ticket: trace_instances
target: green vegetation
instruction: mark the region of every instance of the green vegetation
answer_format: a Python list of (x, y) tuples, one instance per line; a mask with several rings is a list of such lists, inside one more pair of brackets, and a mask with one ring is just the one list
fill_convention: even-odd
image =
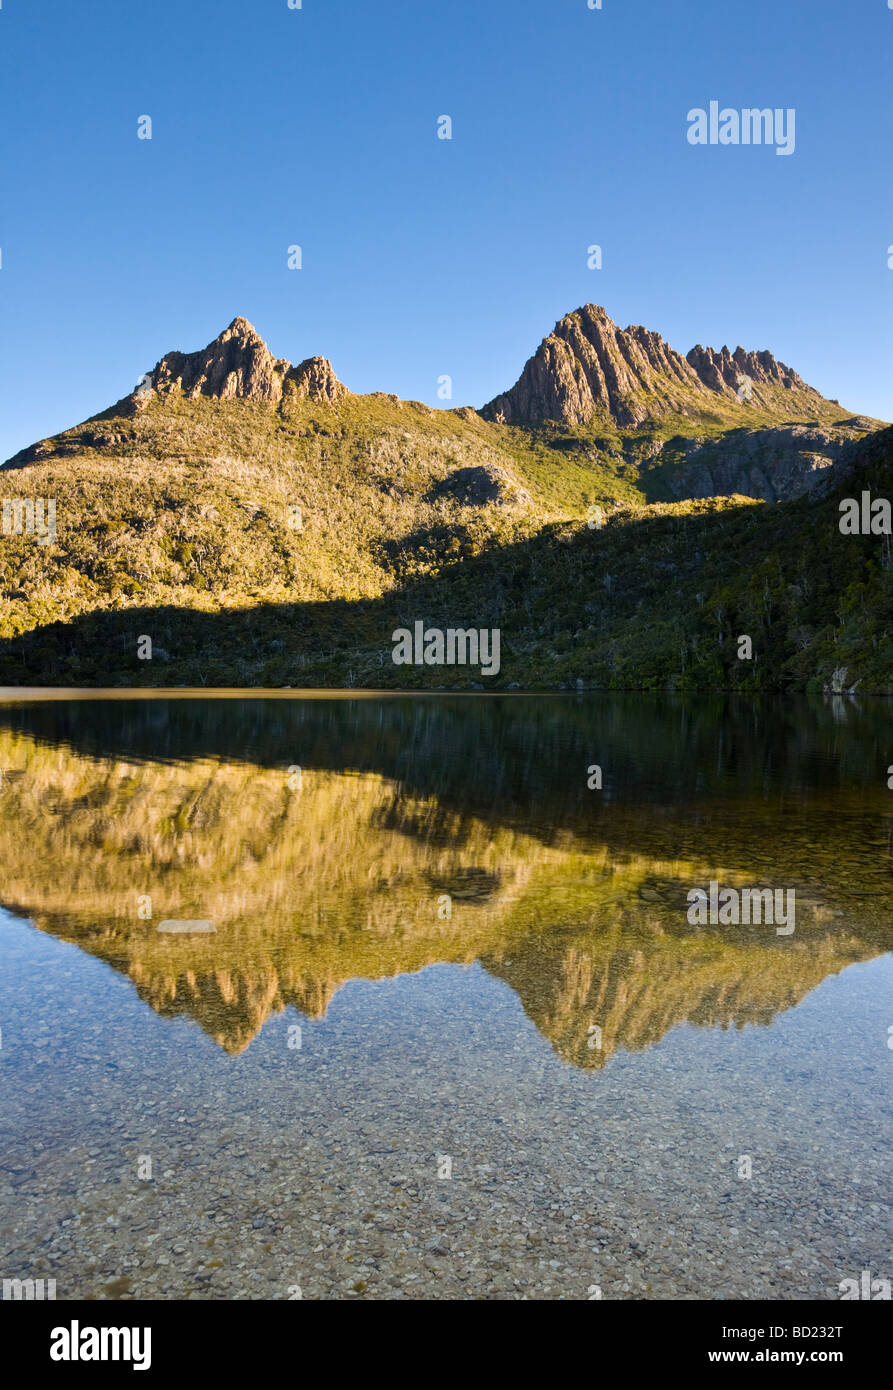
[[(667, 502), (666, 459), (648, 470), (666, 440), (723, 438), (741, 415), (718, 407), (714, 418), (672, 419), (622, 435), (609, 420), (584, 430), (512, 428), (486, 422), (469, 409), (442, 411), (383, 395), (351, 396), (331, 405), (289, 396), (276, 408), (254, 400), (183, 399), (175, 393), (130, 416), (106, 414), (39, 446), (35, 463), (4, 471), (0, 497), (55, 498), (57, 538), (44, 547), (32, 536), (0, 536), (0, 682), (16, 685), (209, 685), (407, 687), (565, 688), (738, 689), (822, 688), (844, 666), (836, 684), (893, 694), (890, 539), (839, 535), (837, 499), (865, 488), (891, 496), (892, 431), (869, 435), (846, 482), (792, 502), (766, 505), (743, 497)], [(420, 619), (433, 626), (501, 627), (503, 668), (494, 679), (466, 667), (395, 667), (390, 660), (392, 630)], [(483, 469), (499, 496), (473, 502), (453, 485), (455, 474)], [(583, 518), (592, 503), (605, 507), (607, 525), (591, 531)], [(137, 637), (153, 638), (154, 660), (138, 660)], [(738, 659), (737, 637), (752, 637), (754, 660)]]

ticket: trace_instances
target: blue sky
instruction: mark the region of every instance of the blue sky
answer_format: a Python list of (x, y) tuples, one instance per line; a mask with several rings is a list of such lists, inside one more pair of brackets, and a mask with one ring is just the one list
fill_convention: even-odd
[[(2, 0), (0, 28), (0, 457), (90, 416), (126, 393), (166, 350), (201, 348), (240, 313), (252, 321), (275, 353), (295, 361), (320, 352), (354, 391), (382, 389), (437, 405), (438, 376), (453, 377), (453, 405), (479, 405), (514, 382), (524, 361), (561, 315), (587, 300), (602, 303), (619, 324), (645, 323), (685, 353), (694, 343), (769, 348), (814, 385), (854, 410), (893, 420), (893, 274), (886, 257), (893, 240), (893, 12), (884, 0), (756, 0), (744, 5), (702, 0), (607, 0), (594, 12), (581, 0), (309, 0), (293, 11), (284, 0), (91, 0)], [(716, 99), (723, 105), (796, 109), (796, 152), (780, 158), (771, 147), (690, 146), (687, 111)], [(452, 117), (453, 140), (436, 139), (437, 117)], [(587, 269), (587, 246), (602, 246), (603, 269)], [(286, 268), (290, 244), (303, 247), (303, 269)], [(153, 117), (153, 140), (136, 139), (141, 115)]]

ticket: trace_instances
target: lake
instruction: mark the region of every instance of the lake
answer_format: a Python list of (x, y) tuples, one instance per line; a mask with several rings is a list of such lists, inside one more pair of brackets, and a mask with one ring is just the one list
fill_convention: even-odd
[[(40, 698), (0, 694), (0, 1276), (56, 1280), (56, 1298), (143, 1299), (840, 1299), (846, 1280), (893, 1279), (891, 1186), (893, 1041), (893, 789), (893, 709), (884, 699), (776, 700), (626, 696), (347, 696), (299, 692)], [(792, 921), (771, 921), (768, 889), (796, 905)]]

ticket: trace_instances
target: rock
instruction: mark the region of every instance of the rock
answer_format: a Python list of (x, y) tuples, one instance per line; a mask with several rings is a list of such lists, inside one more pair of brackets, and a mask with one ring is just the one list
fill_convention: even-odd
[(726, 345), (718, 352), (709, 347), (705, 348), (698, 344), (687, 353), (686, 359), (703, 383), (713, 390), (738, 395), (742, 377), (746, 377), (752, 384), (773, 383), (788, 389), (797, 389), (813, 395), (818, 403), (823, 400), (819, 392), (809, 386), (790, 368), (775, 359), (770, 351), (752, 352), (738, 346), (732, 354)]
[(456, 469), (432, 488), (425, 498), (430, 502), (449, 497), (465, 506), (506, 505), (516, 505), (530, 502), (530, 495), (516, 483), (503, 468), (492, 464), (486, 464)]
[(600, 306), (588, 304), (561, 319), (526, 364), (516, 385), (483, 407), (482, 417), (504, 423), (536, 424), (553, 421), (568, 425), (586, 424), (601, 412), (609, 414), (620, 426), (634, 425), (646, 419), (650, 410), (643, 397), (645, 392), (669, 392), (669, 398), (678, 410), (686, 394), (701, 388), (696, 375), (683, 357), (665, 344), (659, 335), (639, 326), (621, 330)]
[(133, 398), (142, 408), (155, 395), (166, 395), (179, 390), (187, 399), (205, 395), (218, 399), (239, 398), (277, 402), (291, 389), (297, 396), (317, 400), (337, 400), (348, 393), (325, 357), (311, 357), (294, 367), (286, 359), (275, 359), (263, 340), (248, 321), (238, 316), (218, 337), (205, 348), (193, 353), (170, 352), (160, 360)]
[(315, 356), (290, 369), (285, 378), (285, 390), (291, 382), (298, 396), (317, 401), (336, 401), (349, 394), (344, 386), (338, 379), (329, 361), (325, 357)]
[(675, 498), (706, 498), (739, 494), (772, 502), (794, 498), (815, 489), (838, 463), (844, 464), (854, 449), (858, 437), (848, 423), (839, 425), (806, 426), (800, 425), (730, 432), (727, 436), (709, 441), (672, 439), (666, 447), (671, 464), (680, 453), (687, 462), (677, 463), (666, 480)]
[(750, 352), (738, 346), (733, 354), (724, 346), (719, 352), (697, 345), (685, 357), (667, 344), (659, 334), (637, 324), (621, 330), (600, 306), (587, 304), (561, 319), (527, 362), (516, 385), (481, 408), (483, 418), (501, 423), (534, 425), (551, 422), (572, 426), (584, 425), (604, 413), (623, 429), (663, 415), (709, 409), (718, 394), (730, 403), (738, 401), (743, 378), (748, 380), (746, 400), (765, 405), (760, 387), (781, 387), (798, 393), (806, 401), (823, 404), (823, 397), (768, 351)]

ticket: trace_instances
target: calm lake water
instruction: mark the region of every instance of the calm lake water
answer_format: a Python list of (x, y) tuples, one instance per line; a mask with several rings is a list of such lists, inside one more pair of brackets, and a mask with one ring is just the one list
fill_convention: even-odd
[[(883, 700), (766, 701), (605, 696), (353, 698), (296, 694), (0, 701), (0, 1277), (56, 1279), (56, 1298), (841, 1298), (841, 1280), (893, 1277), (891, 1188), (893, 1043), (893, 789), (893, 706)], [(691, 921), (690, 892), (770, 888), (795, 896), (792, 922)]]

